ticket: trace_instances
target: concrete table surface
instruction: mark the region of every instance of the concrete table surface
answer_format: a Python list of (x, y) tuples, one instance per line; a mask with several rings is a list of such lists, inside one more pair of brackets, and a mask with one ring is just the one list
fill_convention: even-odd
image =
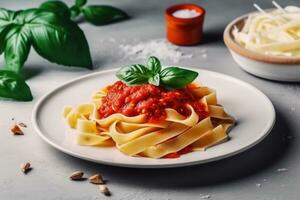
[[(251, 83), (265, 93), (271, 100), (276, 108), (277, 116), (276, 124), (272, 132), (264, 141), (247, 151), (233, 157), (203, 165), (173, 169), (131, 169), (106, 166), (89, 162), (72, 157), (56, 150), (41, 140), (32, 127), (30, 119), (32, 109), (36, 101), (45, 93), (66, 81), (79, 76), (97, 71), (123, 66), (141, 60), (129, 60), (121, 55), (119, 45), (165, 37), (165, 24), (163, 12), (166, 6), (183, 1), (159, 0), (144, 1), (140, 0), (105, 0), (101, 1), (90, 1), (91, 3), (115, 5), (127, 11), (132, 16), (130, 20), (106, 26), (96, 27), (86, 23), (80, 24), (89, 42), (95, 67), (93, 71), (65, 67), (52, 64), (40, 57), (32, 50), (24, 68), (24, 73), (33, 92), (34, 100), (29, 102), (0, 101), (0, 200), (16, 199), (29, 200), (38, 199), (42, 200), (113, 199), (135, 200), (142, 199), (200, 199), (227, 200), (231, 199), (248, 200), (283, 200), (287, 199), (294, 200), (299, 199), (300, 171), (300, 141), (299, 137), (300, 125), (300, 85), (296, 83), (283, 83), (269, 81), (257, 78), (241, 70), (231, 57), (222, 40), (222, 33), (225, 26), (234, 18), (247, 12), (254, 10), (252, 0), (243, 1), (239, 0), (226, 0), (193, 1), (206, 8), (207, 12), (205, 23), (205, 43), (197, 46), (180, 48), (183, 52), (192, 53), (194, 57), (187, 59), (181, 59), (178, 65), (187, 66), (194, 66), (227, 74)], [(96, 187), (86, 182), (72, 182), (67, 178), (74, 170), (81, 170), (89, 174), (99, 172), (108, 180), (107, 184), (112, 192), (112, 196), (108, 198), (99, 193)], [(41, 1), (8, 0), (0, 2), (0, 7), (12, 9), (19, 9), (37, 6)], [(9, 128), (13, 118), (28, 125), (24, 136), (17, 137), (10, 135)], [(20, 163), (30, 161), (34, 169), (27, 175), (22, 174), (19, 168)], [(255, 1), (264, 8), (272, 7), (271, 1), (260, 1)], [(297, 0), (278, 2), (282, 4), (300, 4)], [(207, 50), (207, 57), (200, 56), (202, 50)], [(0, 60), (1, 66), (4, 66), (3, 55)], [(287, 168), (286, 172), (280, 172), (280, 168)], [(166, 60), (164, 64), (173, 64)]]

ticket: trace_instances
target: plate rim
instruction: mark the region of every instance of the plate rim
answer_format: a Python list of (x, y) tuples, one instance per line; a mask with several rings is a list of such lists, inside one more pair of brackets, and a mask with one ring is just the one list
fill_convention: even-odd
[(61, 84), (47, 92), (38, 99), (33, 108), (31, 117), (31, 121), (33, 125), (34, 129), (41, 138), (48, 144), (56, 149), (74, 157), (85, 160), (100, 164), (119, 167), (132, 168), (172, 168), (204, 164), (207, 163), (227, 158), (236, 155), (245, 151), (253, 147), (259, 143), (267, 137), (270, 133), (273, 128), (276, 121), (276, 114), (274, 106), (268, 96), (251, 84), (239, 79), (229, 75), (214, 71), (193, 67), (184, 67), (182, 68), (204, 71), (236, 81), (237, 81), (253, 89), (261, 95), (266, 99), (271, 109), (271, 113), (272, 117), (269, 122), (265, 127), (266, 128), (261, 132), (265, 132), (260, 138), (244, 147), (224, 155), (219, 156), (203, 160), (199, 160), (189, 161), (181, 163), (157, 164), (145, 164), (147, 165), (139, 164), (131, 164), (118, 162), (114, 162), (102, 160), (99, 160), (87, 157), (81, 153), (75, 152), (62, 146), (62, 145), (57, 144), (45, 135), (39, 127), (37, 118), (39, 109), (43, 104), (46, 99), (51, 96), (57, 91), (61, 90), (66, 87), (73, 83), (86, 78), (96, 76), (100, 74), (103, 74), (117, 71), (120, 68), (115, 68), (111, 69), (98, 71), (94, 72), (74, 78)]

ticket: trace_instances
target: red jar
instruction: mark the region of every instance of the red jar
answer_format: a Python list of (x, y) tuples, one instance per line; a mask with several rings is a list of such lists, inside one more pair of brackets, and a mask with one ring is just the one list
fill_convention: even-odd
[[(175, 44), (178, 45), (195, 45), (201, 43), (203, 38), (203, 25), (205, 13), (205, 10), (201, 7), (195, 4), (177, 4), (179, 5), (174, 5), (166, 9), (165, 13), (166, 21), (166, 30), (167, 38), (170, 42)], [(182, 9), (194, 10), (199, 13), (199, 15), (195, 17), (189, 18), (181, 18), (173, 16), (173, 13), (178, 10), (184, 10)]]

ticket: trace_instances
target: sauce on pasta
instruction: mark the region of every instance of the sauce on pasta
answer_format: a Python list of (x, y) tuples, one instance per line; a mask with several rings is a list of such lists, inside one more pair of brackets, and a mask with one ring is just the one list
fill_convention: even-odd
[(153, 122), (153, 123), (165, 120), (167, 116), (165, 110), (167, 108), (171, 108), (175, 110), (179, 113), (185, 116), (190, 116), (190, 111), (186, 105), (191, 105), (199, 116), (201, 120), (202, 119), (206, 118), (209, 114), (205, 105), (200, 100), (193, 96), (192, 91), (191, 93), (190, 89), (195, 86), (190, 85), (182, 89), (171, 90), (167, 90), (163, 88), (148, 84), (129, 86), (121, 81), (118, 81), (113, 84), (107, 87), (107, 94), (102, 100), (102, 105), (98, 108), (98, 112), (101, 118), (105, 118), (111, 115), (116, 113), (120, 113), (126, 116), (136, 116), (140, 114), (145, 114), (149, 122)]
[(234, 118), (227, 114), (222, 106), (218, 102), (216, 92), (213, 88), (206, 87), (193, 82), (199, 74), (197, 72), (177, 67), (167, 67), (163, 69), (158, 59), (152, 56), (148, 60), (147, 65), (132, 65), (128, 67), (121, 68), (116, 75), (122, 81), (118, 81), (95, 92), (89, 102), (79, 104), (75, 106), (64, 106), (63, 115), (69, 127), (77, 130), (77, 144), (85, 146), (106, 147), (112, 146), (116, 148), (125, 155), (153, 158), (177, 158), (184, 154), (194, 151), (203, 151), (217, 144), (219, 144), (229, 139), (228, 133), (235, 122)]
[(184, 148), (177, 152), (171, 153), (168, 154), (163, 157), (164, 158), (172, 158), (170, 159), (175, 158), (179, 158), (180, 156), (194, 151), (192, 147), (190, 146), (188, 146)]

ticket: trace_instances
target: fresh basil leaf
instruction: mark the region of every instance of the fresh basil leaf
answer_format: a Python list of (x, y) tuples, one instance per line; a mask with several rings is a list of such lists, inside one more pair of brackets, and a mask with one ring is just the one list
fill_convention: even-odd
[(151, 77), (148, 79), (148, 83), (153, 84), (151, 85), (159, 86), (160, 84), (160, 74), (155, 74), (155, 75)]
[(184, 87), (195, 80), (198, 75), (198, 73), (194, 71), (189, 70), (177, 67), (168, 67), (161, 71), (160, 75), (161, 79), (161, 82), (166, 88), (173, 89), (183, 88)]
[(39, 8), (44, 10), (47, 11), (57, 13), (63, 17), (68, 18), (70, 18), (70, 11), (68, 7), (64, 2), (56, 0), (49, 0), (51, 1), (47, 1), (41, 4)]
[(5, 40), (6, 36), (13, 26), (14, 25), (9, 24), (11, 25), (7, 25), (0, 30), (0, 55), (2, 54), (5, 48)]
[(80, 7), (84, 6), (87, 2), (87, 0), (76, 0), (75, 3), (76, 6), (80, 8)]
[(29, 54), (31, 44), (30, 41), (31, 36), (30, 31), (26, 26), (14, 26), (7, 34), (5, 40), (5, 53), (4, 51), (6, 65), (5, 68), (13, 71), (17, 73), (19, 72), (27, 59)]
[(1, 70), (0, 71), (0, 97), (8, 98), (17, 100), (22, 101), (31, 101), (33, 98), (29, 87), (26, 83), (24, 79), (17, 74), (11, 71)]
[(77, 17), (80, 13), (80, 9), (75, 5), (74, 5), (70, 8), (71, 18), (72, 19), (73, 19)]
[(15, 12), (1, 8), (0, 9), (0, 56), (3, 53), (5, 45), (5, 39), (6, 35), (9, 31), (12, 25), (13, 20)]
[(160, 73), (161, 69), (161, 64), (158, 58), (157, 58), (153, 56), (149, 57), (147, 64), (147, 68), (150, 70), (153, 75), (158, 74), (156, 73)]
[(14, 11), (13, 13), (13, 11), (2, 8), (0, 8), (0, 33), (2, 29), (7, 25), (12, 23), (15, 13)]
[(135, 64), (130, 66), (121, 68), (116, 74), (116, 75), (119, 79), (123, 81), (129, 85), (141, 84), (148, 83), (148, 80), (151, 76), (151, 74), (149, 70), (143, 65), (139, 64)]
[(15, 11), (15, 16), (13, 20), (14, 24), (19, 25), (21, 26), (29, 23), (37, 18), (39, 18), (39, 13), (45, 12), (47, 12), (41, 9), (31, 8), (33, 9), (29, 9), (23, 10)]
[(128, 15), (123, 11), (117, 8), (111, 6), (103, 5), (90, 5), (82, 8), (82, 11), (86, 20), (91, 23), (95, 25), (103, 25), (107, 24), (112, 23), (123, 20), (128, 18)]
[(83, 32), (76, 23), (68, 19), (62, 20), (59, 16), (52, 12), (41, 11), (35, 14), (38, 16), (28, 22), (28, 26), (30, 26), (32, 37), (32, 42), (33, 46), (37, 53), (46, 59), (52, 62), (59, 64), (70, 66), (75, 66), (87, 68), (92, 69), (92, 62), (88, 44)]

